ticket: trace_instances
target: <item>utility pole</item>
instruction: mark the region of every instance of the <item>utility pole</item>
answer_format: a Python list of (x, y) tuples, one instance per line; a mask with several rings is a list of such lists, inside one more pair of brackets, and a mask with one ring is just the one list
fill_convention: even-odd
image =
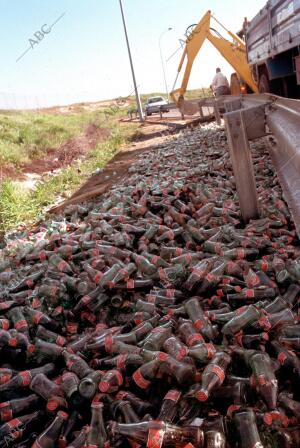
[(160, 55), (162, 67), (163, 75), (164, 76), (165, 90), (167, 95), (168, 103), (169, 101), (169, 95), (167, 83), (165, 69), (163, 54), (162, 53), (161, 40), (165, 33), (166, 33), (172, 30), (172, 29), (170, 26), (168, 29), (161, 33), (160, 37), (159, 38), (159, 43)]
[(139, 115), (140, 122), (144, 123), (144, 118), (140, 97), (138, 91), (135, 75), (132, 58), (130, 48), (125, 19), (122, 0), (119, 0), (123, 23), (125, 35), (127, 46), (129, 58), (131, 69), (134, 87), (136, 99), (136, 102)]

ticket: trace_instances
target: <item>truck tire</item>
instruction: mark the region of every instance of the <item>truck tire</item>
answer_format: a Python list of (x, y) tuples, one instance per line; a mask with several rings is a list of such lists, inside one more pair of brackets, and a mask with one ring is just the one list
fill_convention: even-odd
[(259, 81), (259, 93), (269, 93), (270, 91), (270, 87), (269, 80), (266, 74), (264, 73), (263, 72), (260, 76)]

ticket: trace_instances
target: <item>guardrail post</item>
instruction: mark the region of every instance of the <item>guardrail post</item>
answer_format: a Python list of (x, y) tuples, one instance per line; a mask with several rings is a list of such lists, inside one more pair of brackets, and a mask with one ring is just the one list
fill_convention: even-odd
[(241, 211), (244, 222), (247, 222), (251, 219), (259, 218), (259, 208), (252, 160), (244, 116), (244, 111), (240, 110), (236, 111), (227, 113), (224, 117), (229, 143), (230, 154), (236, 183), (237, 192), (240, 204)]
[(204, 117), (203, 110), (203, 100), (201, 100), (198, 102), (199, 108), (199, 114), (201, 119), (205, 118)]
[(214, 113), (216, 120), (217, 124), (220, 125), (221, 123), (221, 118), (219, 109), (219, 105), (216, 99), (214, 102), (213, 108), (214, 106)]

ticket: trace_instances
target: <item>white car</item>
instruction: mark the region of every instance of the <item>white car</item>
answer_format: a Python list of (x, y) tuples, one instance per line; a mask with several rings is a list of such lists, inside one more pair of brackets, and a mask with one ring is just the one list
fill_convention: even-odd
[(168, 105), (168, 101), (164, 98), (160, 96), (156, 96), (156, 97), (149, 97), (145, 105), (145, 112), (147, 116), (149, 116), (153, 113), (159, 113), (161, 109), (165, 112), (169, 112)]

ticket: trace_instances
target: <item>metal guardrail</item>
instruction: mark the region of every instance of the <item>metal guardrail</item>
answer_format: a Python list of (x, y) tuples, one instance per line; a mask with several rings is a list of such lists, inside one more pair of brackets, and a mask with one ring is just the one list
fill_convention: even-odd
[(278, 176), (284, 195), (293, 218), (298, 236), (300, 239), (300, 101), (276, 96), (269, 94), (250, 94), (252, 95), (224, 96), (216, 99), (212, 98), (198, 100), (200, 115), (203, 107), (209, 107), (213, 112), (217, 123), (221, 124), (221, 114), (223, 113), (229, 145), (230, 152), (242, 216), (245, 222), (260, 216), (259, 202), (257, 197), (256, 184), (249, 142), (254, 139), (268, 135), (273, 136), (269, 143), (269, 152)]
[(294, 220), (297, 233), (300, 238), (300, 101), (267, 94), (258, 94), (256, 95), (242, 95), (238, 97), (227, 97), (217, 100), (219, 109), (223, 107), (226, 111), (224, 117), (239, 200), (242, 214), (244, 221), (258, 217), (260, 212), (250, 148), (249, 141), (272, 133), (273, 138), (270, 140), (269, 151), (291, 213)]

